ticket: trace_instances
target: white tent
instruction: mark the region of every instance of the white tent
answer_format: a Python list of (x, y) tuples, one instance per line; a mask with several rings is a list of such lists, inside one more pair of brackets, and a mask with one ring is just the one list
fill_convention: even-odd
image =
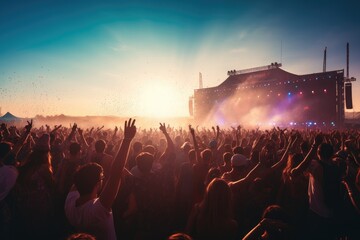
[(6, 113), (6, 114), (1, 117), (0, 118), (0, 122), (7, 123), (18, 123), (22, 121), (24, 119), (15, 116), (9, 112)]

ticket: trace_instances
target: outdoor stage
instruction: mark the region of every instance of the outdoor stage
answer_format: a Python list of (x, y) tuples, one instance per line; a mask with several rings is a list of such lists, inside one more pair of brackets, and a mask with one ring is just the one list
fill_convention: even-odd
[(189, 101), (190, 112), (193, 112), (194, 119), (199, 123), (206, 124), (234, 125), (238, 124), (256, 126), (289, 126), (308, 127), (312, 126), (323, 127), (341, 127), (344, 123), (344, 104), (345, 100), (344, 87), (344, 70), (340, 70), (317, 73), (302, 75), (296, 75), (285, 71), (280, 68), (281, 64), (275, 63), (267, 66), (239, 71), (229, 71), (227, 79), (217, 87), (197, 89), (194, 90), (194, 96)]

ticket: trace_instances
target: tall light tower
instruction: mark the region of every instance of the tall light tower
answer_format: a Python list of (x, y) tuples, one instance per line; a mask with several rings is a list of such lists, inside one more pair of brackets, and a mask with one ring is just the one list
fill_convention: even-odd
[(324, 52), (323, 67), (323, 72), (326, 72), (326, 64), (327, 52), (327, 48), (326, 46)]
[(203, 87), (202, 73), (200, 71), (199, 73), (199, 89), (202, 89)]
[(350, 78), (349, 75), (349, 43), (347, 43), (346, 56), (346, 76), (344, 80), (345, 84), (345, 101), (346, 109), (353, 109), (352, 96), (352, 82), (357, 80), (353, 77)]

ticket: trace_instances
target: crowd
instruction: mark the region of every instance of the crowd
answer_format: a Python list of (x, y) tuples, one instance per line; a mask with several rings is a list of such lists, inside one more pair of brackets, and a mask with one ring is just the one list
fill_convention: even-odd
[(74, 123), (69, 129), (60, 125), (52, 127), (46, 125), (36, 129), (31, 121), (23, 128), (1, 124), (0, 135), (0, 239), (245, 239), (360, 239), (360, 132), (356, 130), (296, 130), (275, 128), (267, 130), (235, 128), (221, 129), (217, 126), (210, 129), (189, 126), (189, 129), (173, 128), (162, 122), (159, 127), (148, 129), (137, 128), (135, 120), (129, 119), (123, 126), (112, 129), (97, 128), (83, 129)]

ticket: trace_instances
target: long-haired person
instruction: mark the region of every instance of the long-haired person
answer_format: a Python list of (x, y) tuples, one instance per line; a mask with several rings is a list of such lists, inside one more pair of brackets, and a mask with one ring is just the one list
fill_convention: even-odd
[(187, 226), (187, 231), (194, 239), (234, 239), (237, 233), (238, 225), (232, 216), (232, 198), (231, 191), (228, 185), (223, 179), (216, 178), (211, 181), (206, 190), (202, 202), (195, 205), (189, 219)]
[(17, 226), (22, 229), (16, 232), (21, 235), (28, 238), (46, 238), (51, 234), (54, 217), (55, 184), (51, 163), (50, 146), (50, 136), (47, 134), (43, 134), (36, 142), (35, 148), (31, 151), (23, 165), (19, 169), (19, 176), (16, 188), (15, 188), (17, 216), (16, 220)]

